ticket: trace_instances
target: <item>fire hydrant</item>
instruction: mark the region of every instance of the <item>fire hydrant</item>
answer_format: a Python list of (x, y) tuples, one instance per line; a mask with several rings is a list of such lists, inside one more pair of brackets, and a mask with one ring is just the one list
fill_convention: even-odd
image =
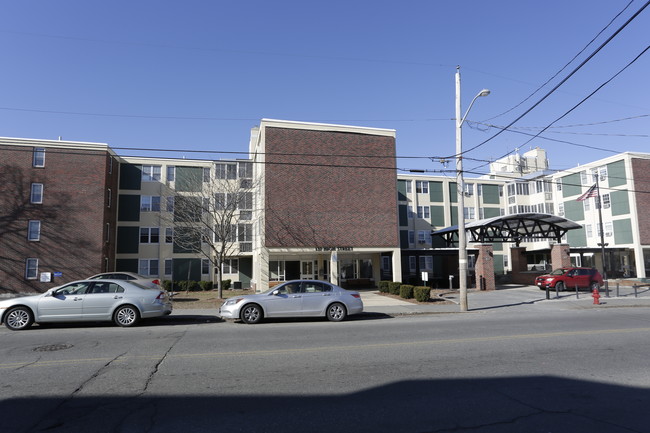
[(600, 297), (599, 291), (598, 289), (594, 289), (592, 292), (593, 302), (594, 305), (600, 305), (599, 299)]

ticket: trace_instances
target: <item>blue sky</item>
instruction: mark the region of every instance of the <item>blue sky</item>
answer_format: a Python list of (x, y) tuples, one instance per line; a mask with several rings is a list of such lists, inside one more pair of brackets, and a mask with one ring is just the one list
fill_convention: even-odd
[[(476, 102), (467, 120), (505, 127), (542, 98), (642, 7), (647, 0), (449, 1), (400, 0), (258, 1), (149, 1), (30, 0), (15, 2), (0, 1), (3, 20), (0, 37), (3, 66), (0, 70), (0, 136), (104, 142), (126, 155), (197, 157), (186, 150), (247, 151), (250, 129), (263, 118), (357, 125), (397, 130), (397, 156), (436, 157), (455, 155), (454, 105), (456, 64), (461, 66), (463, 112), (481, 88), (490, 88), (491, 95)], [(482, 162), (537, 146), (548, 150), (552, 168), (564, 169), (626, 151), (650, 152), (650, 53), (645, 53), (623, 72), (563, 119), (542, 135), (557, 142), (506, 131), (467, 154), (466, 171), (485, 172)], [(535, 133), (558, 118), (625, 67), (650, 44), (650, 7), (646, 9), (568, 80), (515, 125), (520, 132)], [(468, 150), (494, 135), (499, 129), (468, 123), (463, 128), (464, 148)], [(436, 170), (445, 169), (437, 159), (398, 159), (398, 168)], [(603, 33), (549, 84), (519, 105), (572, 59), (603, 29)], [(121, 148), (168, 149), (180, 152), (127, 151)], [(244, 155), (202, 154), (207, 158), (230, 158)]]

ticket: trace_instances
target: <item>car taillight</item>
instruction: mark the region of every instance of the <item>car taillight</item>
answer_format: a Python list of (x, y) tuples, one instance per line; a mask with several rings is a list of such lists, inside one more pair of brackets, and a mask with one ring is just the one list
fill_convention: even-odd
[(157, 279), (156, 279), (152, 280), (152, 282), (153, 284), (160, 285), (160, 281)]
[(158, 293), (160, 294), (155, 298), (158, 300), (163, 300), (165, 297), (165, 292), (162, 291)]
[(352, 294), (352, 296), (356, 298), (360, 298), (360, 294)]

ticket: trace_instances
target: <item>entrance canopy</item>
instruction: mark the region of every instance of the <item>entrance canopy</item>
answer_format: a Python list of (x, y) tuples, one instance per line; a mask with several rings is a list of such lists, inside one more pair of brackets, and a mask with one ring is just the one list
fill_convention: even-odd
[[(517, 246), (526, 238), (543, 239), (554, 239), (559, 243), (568, 230), (581, 229), (582, 225), (568, 219), (554, 215), (539, 213), (521, 213), (490, 218), (467, 223), (465, 227), (469, 234), (468, 241), (473, 242), (515, 242)], [(432, 232), (432, 236), (439, 236), (445, 239), (448, 246), (458, 241), (458, 226), (450, 226), (450, 227)]]

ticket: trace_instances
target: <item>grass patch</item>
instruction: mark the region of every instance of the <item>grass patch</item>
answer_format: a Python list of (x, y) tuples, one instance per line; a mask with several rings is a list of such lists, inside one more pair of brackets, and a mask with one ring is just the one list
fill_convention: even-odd
[(174, 292), (172, 299), (174, 309), (218, 309), (222, 302), (226, 299), (236, 296), (254, 294), (254, 290), (222, 290), (223, 299), (218, 297), (218, 291), (216, 290), (204, 291), (184, 292)]

